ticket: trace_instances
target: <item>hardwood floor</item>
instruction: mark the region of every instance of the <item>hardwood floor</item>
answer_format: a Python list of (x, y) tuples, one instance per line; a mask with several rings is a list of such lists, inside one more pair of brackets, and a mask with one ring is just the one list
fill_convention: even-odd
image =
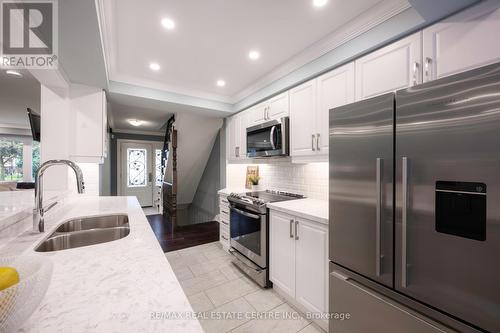
[(183, 226), (179, 226), (174, 232), (172, 229), (172, 225), (168, 220), (168, 218), (164, 218), (163, 215), (149, 215), (147, 218), (164, 252), (168, 252), (217, 241), (219, 240), (219, 222), (208, 222)]

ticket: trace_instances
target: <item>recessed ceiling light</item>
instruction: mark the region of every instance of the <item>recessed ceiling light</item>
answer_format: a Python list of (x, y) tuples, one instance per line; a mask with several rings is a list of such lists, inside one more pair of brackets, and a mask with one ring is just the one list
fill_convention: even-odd
[(23, 77), (23, 76), (20, 72), (13, 70), (8, 70), (7, 69), (6, 74), (13, 76), (19, 77)]
[(158, 63), (150, 63), (149, 68), (154, 71), (159, 71), (161, 67), (160, 66)]
[(255, 50), (253, 50), (249, 52), (248, 56), (251, 60), (255, 60), (254, 61), (259, 59), (260, 57), (260, 53), (257, 51)]
[(226, 83), (224, 80), (217, 80), (216, 84), (218, 85), (216, 86), (223, 87), (224, 87)]
[(316, 7), (321, 7), (325, 6), (328, 2), (328, 0), (313, 0), (313, 5)]
[(131, 119), (127, 121), (133, 126), (136, 126), (137, 127), (142, 125), (143, 123), (143, 121), (135, 119)]
[(166, 29), (169, 30), (173, 30), (175, 27), (175, 23), (172, 19), (168, 18), (163, 18), (161, 21), (162, 26)]

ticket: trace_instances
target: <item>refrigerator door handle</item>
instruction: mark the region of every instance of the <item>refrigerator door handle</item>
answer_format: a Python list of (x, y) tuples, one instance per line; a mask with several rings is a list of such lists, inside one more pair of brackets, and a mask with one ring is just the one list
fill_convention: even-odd
[(401, 267), (402, 271), (401, 277), (402, 279), (401, 283), (403, 288), (407, 288), (407, 221), (408, 193), (408, 157), (402, 157), (402, 250), (401, 257), (402, 263)]
[(381, 186), (382, 179), (382, 166), (383, 158), (376, 158), (376, 252), (375, 250), (376, 258), (376, 276), (381, 276), (381, 224), (382, 202), (382, 184)]

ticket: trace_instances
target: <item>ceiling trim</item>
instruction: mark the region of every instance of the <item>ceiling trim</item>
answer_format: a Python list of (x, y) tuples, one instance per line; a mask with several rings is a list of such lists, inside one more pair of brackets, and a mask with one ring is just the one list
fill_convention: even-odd
[(282, 77), (307, 64), (353, 39), (406, 10), (412, 7), (407, 0), (391, 0), (375, 5), (361, 14), (346, 25), (330, 34), (326, 37), (310, 46), (245, 89), (233, 96), (231, 99), (234, 104), (238, 103), (247, 97), (267, 86), (274, 81)]
[(137, 130), (121, 129), (117, 129), (113, 128), (112, 130), (113, 130), (112, 134), (115, 133), (132, 134), (141, 135), (160, 136), (164, 137), (165, 136), (165, 132), (153, 131), (143, 131)]
[(115, 66), (116, 55), (114, 51), (116, 44), (116, 31), (112, 13), (116, 12), (116, 0), (96, 0), (103, 45), (108, 79), (108, 90), (114, 90), (118, 84), (142, 89), (141, 95), (158, 95), (159, 90), (164, 94), (161, 100), (178, 103), (168, 97), (183, 96), (182, 100), (190, 99), (196, 102), (194, 106), (212, 108), (205, 105), (212, 105), (214, 109), (231, 113), (236, 111), (236, 104), (269, 85), (273, 82), (329, 52), (343, 44), (364, 33), (411, 7), (407, 0), (387, 0), (374, 6), (367, 10), (343, 27), (333, 32), (326, 37), (310, 46), (240, 92), (230, 97), (189, 89), (184, 89), (163, 84), (152, 80), (142, 79), (120, 73)]

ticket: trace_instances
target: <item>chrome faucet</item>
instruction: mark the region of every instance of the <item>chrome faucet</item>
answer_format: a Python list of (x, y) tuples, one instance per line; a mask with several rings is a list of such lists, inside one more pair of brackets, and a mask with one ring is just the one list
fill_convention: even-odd
[(58, 203), (56, 202), (51, 204), (44, 208), (43, 205), (43, 177), (44, 173), (49, 167), (57, 165), (66, 165), (72, 169), (75, 173), (77, 181), (77, 189), (79, 194), (84, 193), (84, 187), (83, 174), (79, 166), (75, 163), (71, 161), (67, 160), (50, 160), (43, 163), (39, 168), (36, 173), (35, 188), (35, 207), (33, 215), (33, 230), (36, 232), (44, 232), (44, 214), (54, 206)]

